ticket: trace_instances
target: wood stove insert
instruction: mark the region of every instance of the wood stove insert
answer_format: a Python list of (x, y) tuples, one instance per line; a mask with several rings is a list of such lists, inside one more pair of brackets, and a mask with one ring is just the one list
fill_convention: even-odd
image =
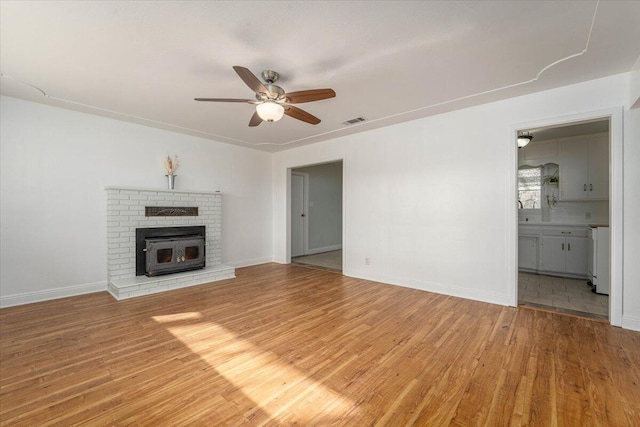
[(205, 226), (190, 226), (182, 227), (136, 228), (136, 275), (155, 276), (205, 268)]

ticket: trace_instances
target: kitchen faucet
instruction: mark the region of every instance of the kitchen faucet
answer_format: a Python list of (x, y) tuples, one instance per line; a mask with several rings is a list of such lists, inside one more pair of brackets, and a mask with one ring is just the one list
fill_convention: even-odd
[(523, 209), (523, 205), (521, 201), (519, 199), (518, 201), (520, 210), (521, 209)]

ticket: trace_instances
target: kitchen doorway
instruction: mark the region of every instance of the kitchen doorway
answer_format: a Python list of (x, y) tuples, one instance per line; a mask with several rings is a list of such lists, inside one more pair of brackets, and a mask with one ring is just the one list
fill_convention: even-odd
[(290, 218), (290, 237), (291, 263), (311, 267), (338, 272), (342, 272), (343, 260), (343, 161), (291, 168)]
[(518, 247), (517, 301), (518, 305), (606, 320), (610, 320), (611, 268), (610, 220), (612, 211), (610, 202), (611, 176), (610, 164), (611, 146), (611, 121), (609, 117), (562, 124), (522, 128), (516, 132), (533, 137), (527, 145), (517, 150), (517, 209)]

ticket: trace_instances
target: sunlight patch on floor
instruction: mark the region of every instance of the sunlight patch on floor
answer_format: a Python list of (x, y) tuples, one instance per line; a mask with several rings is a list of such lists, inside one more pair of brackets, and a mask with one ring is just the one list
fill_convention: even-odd
[(154, 316), (151, 318), (155, 321), (159, 323), (166, 323), (171, 322), (189, 320), (200, 319), (204, 316), (199, 312), (185, 312), (183, 313), (177, 313), (168, 315)]
[[(163, 316), (156, 316), (152, 318), (165, 326), (169, 332), (207, 363), (255, 404), (256, 408), (244, 414), (245, 418), (251, 419), (254, 414), (262, 411), (270, 416), (264, 423), (275, 421), (294, 421), (305, 424), (320, 418), (325, 422), (333, 416), (338, 417), (344, 422), (344, 413), (355, 404), (323, 384), (357, 357), (344, 354), (336, 360), (330, 358), (306, 372), (302, 372), (293, 366), (282, 362), (280, 356), (270, 351), (266, 351), (217, 324), (197, 321), (203, 317), (198, 313), (182, 313)], [(185, 324), (171, 325), (170, 323), (186, 322)], [(294, 407), (296, 412), (289, 412)]]

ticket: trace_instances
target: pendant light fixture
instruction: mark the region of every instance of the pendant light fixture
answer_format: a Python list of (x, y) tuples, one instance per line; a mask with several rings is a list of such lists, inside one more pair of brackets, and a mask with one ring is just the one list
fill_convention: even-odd
[(283, 117), (284, 113), (284, 107), (280, 104), (270, 100), (266, 100), (256, 106), (256, 111), (258, 115), (263, 120), (272, 123), (278, 121)]
[(529, 144), (533, 138), (533, 137), (530, 133), (525, 131), (526, 132), (521, 132), (517, 139), (518, 148), (522, 148)]

